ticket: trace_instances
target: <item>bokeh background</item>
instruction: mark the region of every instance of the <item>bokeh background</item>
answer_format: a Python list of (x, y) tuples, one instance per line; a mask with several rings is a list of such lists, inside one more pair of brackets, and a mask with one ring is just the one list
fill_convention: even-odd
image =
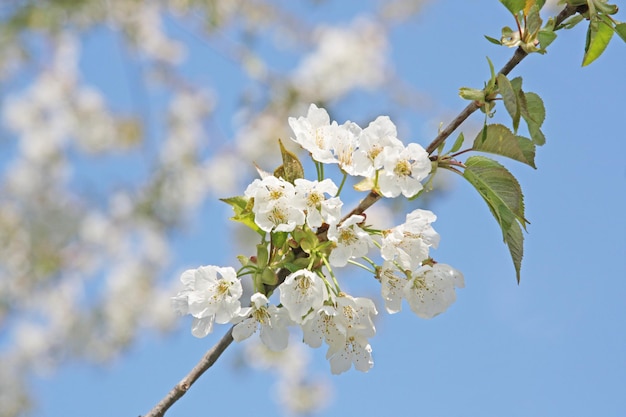
[[(230, 209), (216, 199), (240, 194), (254, 175), (253, 162), (270, 171), (278, 164), (276, 138), (289, 138), (287, 117), (303, 115), (310, 102), (322, 103), (339, 123), (349, 119), (365, 126), (378, 115), (389, 115), (398, 127), (400, 139), (428, 145), (441, 123), (446, 124), (467, 104), (457, 96), (460, 86), (481, 88), (489, 74), (486, 55), (500, 68), (514, 51), (488, 43), (482, 35), (499, 36), (501, 27), (515, 24), (499, 1), (256, 1), (14, 0), (0, 4), (0, 192), (0, 415), (75, 416), (144, 415), (228, 329), (223, 326), (203, 340), (191, 336), (189, 317), (177, 318), (168, 306), (182, 270), (208, 264), (237, 266), (236, 254), (251, 254), (249, 236), (229, 220)], [(312, 350), (293, 339), (290, 350), (280, 357), (268, 356), (252, 341), (232, 346), (173, 408), (167, 415), (297, 415), (550, 416), (626, 416), (626, 172), (625, 45), (617, 36), (599, 60), (581, 69), (585, 31), (583, 25), (560, 33), (546, 55), (530, 55), (511, 73), (524, 77), (524, 90), (538, 92), (546, 105), (546, 145), (537, 149), (537, 171), (512, 161), (504, 161), (523, 186), (529, 224), (520, 286), (498, 227), (480, 196), (460, 178), (443, 171), (426, 199), (380, 206), (371, 217), (391, 225), (411, 209), (424, 206), (436, 212), (441, 244), (432, 256), (464, 272), (466, 285), (449, 311), (431, 320), (418, 319), (408, 308), (393, 316), (384, 311), (376, 281), (355, 270), (344, 277), (351, 294), (374, 297), (379, 307), (376, 337), (371, 340), (375, 364), (370, 373), (351, 372), (332, 377), (322, 349)], [(461, 130), (471, 141), (484, 119), (476, 113)], [(508, 122), (505, 110), (499, 106), (493, 121)], [(560, 7), (552, 4), (541, 15), (556, 15)]]

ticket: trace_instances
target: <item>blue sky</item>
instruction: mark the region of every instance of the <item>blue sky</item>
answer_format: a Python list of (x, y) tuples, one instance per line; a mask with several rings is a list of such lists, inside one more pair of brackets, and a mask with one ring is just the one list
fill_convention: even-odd
[[(539, 92), (548, 110), (544, 130), (548, 143), (537, 151), (537, 170), (512, 162), (506, 162), (523, 187), (529, 224), (520, 286), (516, 284), (513, 268), (496, 223), (475, 190), (450, 174), (455, 188), (431, 207), (438, 217), (434, 226), (442, 238), (434, 257), (459, 268), (465, 275), (466, 288), (458, 291), (456, 303), (446, 313), (426, 322), (407, 310), (391, 316), (381, 311), (373, 344), (375, 366), (367, 375), (356, 371), (331, 377), (323, 349), (312, 350), (314, 374), (324, 374), (335, 384), (334, 402), (320, 415), (331, 416), (355, 415), (372, 416), (411, 415), (451, 417), (460, 416), (626, 416), (626, 227), (626, 109), (621, 101), (626, 94), (623, 70), (626, 66), (626, 46), (616, 37), (603, 56), (589, 67), (581, 68), (584, 28), (561, 32), (546, 56), (532, 55), (513, 71), (524, 78), (525, 90)], [(427, 121), (438, 116), (444, 123), (467, 104), (457, 96), (459, 86), (481, 87), (488, 74), (487, 55), (498, 69), (514, 51), (488, 43), (481, 35), (497, 36), (501, 27), (513, 23), (497, 1), (446, 1), (429, 3), (422, 14), (393, 31), (391, 42), (393, 66), (415, 89), (431, 97), (435, 105), (420, 115), (397, 111), (392, 119), (425, 146), (436, 133)], [(182, 318), (180, 330), (166, 338), (148, 334), (119, 359), (105, 368), (73, 363), (48, 377), (34, 381), (41, 405), (35, 416), (82, 416), (139, 415), (147, 412), (195, 363), (226, 329), (219, 329), (205, 340), (191, 337), (187, 320)], [(166, 415), (281, 415), (270, 394), (275, 379), (259, 371), (242, 372), (235, 367), (239, 349), (233, 346)], [(178, 244), (181, 253), (174, 254), (177, 269), (207, 264), (235, 264), (236, 247), (229, 252), (215, 238), (227, 222), (228, 211), (212, 209), (224, 217), (208, 216)], [(220, 106), (233, 106), (227, 94), (239, 80), (218, 68), (206, 79), (229, 81), (220, 83)], [(330, 12), (323, 9), (310, 17), (315, 21), (348, 21), (356, 12), (346, 3)], [(94, 80), (108, 78), (101, 65), (84, 63)], [(341, 107), (339, 116), (348, 118), (360, 108), (355, 98), (354, 107)], [(377, 291), (373, 284), (364, 285), (364, 293)], [(199, 44), (191, 52), (211, 53)], [(358, 277), (352, 277), (349, 285), (359, 288)], [(124, 91), (110, 90), (123, 101)], [(214, 247), (196, 250), (198, 242)], [(206, 253), (212, 249), (215, 259), (206, 259)], [(475, 115), (473, 122), (480, 125), (482, 115)], [(105, 42), (94, 35), (88, 42)], [(224, 130), (232, 123), (225, 119)]]

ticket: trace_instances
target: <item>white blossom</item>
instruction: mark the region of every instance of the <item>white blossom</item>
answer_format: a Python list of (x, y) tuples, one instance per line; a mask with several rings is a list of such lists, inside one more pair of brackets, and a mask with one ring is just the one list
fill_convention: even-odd
[(185, 287), (183, 291), (179, 292), (172, 300), (175, 309), (182, 314), (191, 314), (195, 319), (192, 325), (192, 333), (197, 337), (204, 337), (212, 331), (214, 321), (221, 324), (227, 323), (237, 316), (241, 309), (240, 298), (243, 292), (241, 283), (232, 267), (220, 267), (209, 265), (187, 270), (181, 275), (181, 280)]
[(305, 215), (302, 209), (289, 203), (289, 201), (281, 201), (266, 209), (255, 214), (255, 223), (263, 230), (267, 232), (289, 232), (294, 230), (296, 226), (304, 225), (305, 221)]
[(338, 325), (340, 330), (347, 334), (357, 334), (366, 337), (373, 337), (375, 334), (375, 327), (373, 321), (373, 316), (377, 314), (374, 302), (370, 299), (362, 297), (353, 297), (347, 294), (342, 294), (336, 298), (336, 302), (338, 313)]
[(359, 137), (362, 129), (354, 122), (348, 121), (341, 125), (337, 125), (334, 121), (329, 129), (330, 145), (334, 156), (342, 170), (351, 175), (358, 175), (355, 169), (353, 157), (356, 150), (359, 146)]
[(388, 116), (379, 116), (364, 129), (362, 131), (359, 138), (359, 148), (355, 152), (353, 158), (353, 175), (358, 175), (370, 178), (374, 176), (375, 172), (383, 167), (381, 154), (384, 148), (397, 148), (401, 150), (405, 147), (397, 137), (397, 131), (395, 126)]
[(339, 197), (326, 198), (325, 194), (333, 196), (337, 193), (338, 187), (333, 183), (331, 179), (326, 179), (320, 182), (303, 179), (295, 179), (295, 192), (303, 199), (306, 212), (306, 222), (310, 228), (320, 227), (323, 223), (331, 224), (335, 224), (339, 221), (341, 214), (341, 208), (343, 204)]
[(381, 295), (384, 301), (387, 312), (391, 314), (401, 311), (402, 300), (405, 296), (405, 288), (407, 284), (407, 280), (403, 272), (399, 271), (391, 261), (385, 261), (382, 266), (380, 271)]
[(249, 198), (254, 198), (253, 211), (255, 215), (255, 222), (261, 229), (267, 232), (276, 231), (293, 231), (295, 227), (305, 224), (304, 201), (302, 196), (296, 195), (294, 186), (281, 178), (277, 178), (273, 176), (267, 176), (261, 180), (257, 179), (247, 187), (244, 194)]
[(339, 328), (336, 321), (337, 317), (337, 310), (335, 306), (325, 305), (313, 313), (311, 319), (302, 324), (303, 336), (303, 342), (314, 348), (320, 347), (324, 341), (330, 346), (336, 345), (340, 346), (344, 343), (345, 335)]
[(319, 162), (329, 164), (338, 162), (335, 158), (331, 150), (333, 134), (331, 136), (330, 118), (326, 110), (322, 108), (318, 108), (315, 104), (311, 104), (306, 117), (297, 117), (299, 118), (289, 117), (288, 122), (296, 136), (292, 139), (310, 153), (313, 159)]
[(373, 367), (372, 350), (368, 340), (363, 336), (356, 334), (351, 334), (344, 339), (344, 344), (339, 348), (329, 347), (326, 356), (330, 363), (332, 374), (339, 374), (349, 370), (353, 363), (356, 370), (367, 372)]
[(338, 226), (331, 224), (328, 231), (328, 239), (336, 243), (336, 247), (332, 251), (329, 257), (330, 265), (342, 267), (346, 265), (349, 259), (361, 257), (366, 255), (369, 248), (373, 245), (371, 237), (368, 233), (361, 228), (358, 224), (364, 220), (364, 216), (358, 215), (352, 215)]
[(262, 179), (255, 179), (245, 190), (244, 195), (249, 198), (254, 198), (254, 206), (253, 211), (256, 213), (260, 211), (266, 211), (274, 205), (284, 202), (289, 202), (293, 200), (295, 196), (295, 189), (293, 185), (284, 179), (269, 175)]
[(431, 170), (431, 164), (427, 152), (418, 144), (414, 143), (410, 143), (406, 148), (402, 149), (395, 147), (388, 147), (383, 149), (381, 157), (383, 168), (379, 175), (378, 182), (381, 194), (386, 197), (394, 198), (401, 194), (408, 198), (415, 196), (423, 188), (421, 181), (427, 177)]
[(412, 311), (420, 317), (425, 318), (431, 318), (445, 311), (456, 299), (455, 287), (460, 288), (464, 288), (464, 281), (462, 273), (446, 264), (437, 263), (432, 266), (428, 265), (422, 266), (412, 273), (406, 284), (404, 293), (407, 300)]
[(359, 297), (355, 298), (346, 294), (342, 294), (336, 298), (337, 307), (336, 320), (337, 329), (344, 335), (342, 342), (330, 344), (326, 356), (330, 363), (332, 374), (338, 374), (347, 371), (353, 363), (357, 370), (366, 372), (373, 366), (372, 351), (367, 338), (375, 336), (375, 327), (372, 318), (378, 313), (372, 300)]
[(280, 309), (274, 305), (268, 305), (268, 300), (266, 296), (260, 293), (254, 293), (251, 298), (251, 306), (247, 308), (242, 309), (239, 314), (241, 320), (234, 326), (232, 334), (234, 340), (239, 342), (248, 338), (260, 328), (260, 337), (262, 342), (270, 349), (276, 351), (283, 350), (288, 346), (289, 332), (287, 327), (290, 322), (284, 309)]
[(311, 310), (316, 311), (321, 307), (328, 297), (328, 292), (324, 280), (314, 273), (308, 270), (298, 270), (288, 276), (279, 288), (280, 292), (280, 300), (282, 305), (288, 311), (289, 315), (293, 321), (300, 324), (310, 318), (308, 315)]
[(436, 216), (431, 211), (425, 210), (417, 209), (406, 215), (406, 222), (389, 230), (384, 236), (382, 240), (381, 255), (385, 260), (398, 262), (403, 269), (413, 270), (429, 257), (429, 251), (430, 247), (436, 248), (439, 242), (439, 236), (430, 224), (436, 220)]
[(311, 319), (303, 324), (304, 342), (313, 347), (320, 347), (323, 340), (328, 346), (326, 357), (330, 362), (332, 374), (337, 374), (347, 371), (354, 363), (355, 369), (366, 372), (374, 365), (371, 354), (372, 350), (366, 338), (375, 336), (375, 328), (372, 318), (378, 313), (372, 300), (366, 298), (354, 297), (342, 293), (336, 299), (334, 305), (325, 305), (316, 312)]

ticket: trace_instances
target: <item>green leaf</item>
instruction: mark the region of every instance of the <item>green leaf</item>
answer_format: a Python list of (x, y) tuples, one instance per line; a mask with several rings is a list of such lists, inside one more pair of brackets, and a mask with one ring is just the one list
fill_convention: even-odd
[(529, 121), (538, 126), (542, 125), (545, 119), (546, 114), (545, 107), (543, 101), (538, 94), (531, 92), (524, 93), (526, 106), (525, 105), (525, 109), (522, 109), (522, 115), (527, 122)]
[(626, 42), (626, 23), (619, 23), (615, 25), (614, 30), (623, 41)]
[(534, 160), (535, 154), (535, 147), (531, 140), (523, 137), (514, 135), (506, 126), (499, 124), (493, 124), (487, 126), (477, 135), (473, 145), (473, 150), (495, 154), (510, 158), (526, 164), (536, 169)]
[(472, 184), (485, 200), (492, 209), (495, 216), (504, 231), (516, 220), (523, 226), (528, 223), (524, 216), (524, 206), (521, 188), (514, 176), (500, 164), (492, 159), (481, 156), (472, 156), (466, 161), (463, 176)]
[(300, 178), (304, 178), (304, 170), (302, 165), (296, 155), (290, 152), (283, 146), (282, 141), (279, 140), (279, 145), (280, 147), (283, 164), (277, 168), (274, 172), (274, 176), (281, 177), (285, 180), (293, 184), (295, 180)]
[(565, 20), (561, 25), (560, 25), (555, 28), (555, 30), (562, 29), (560, 28), (566, 29), (570, 29), (574, 27), (584, 19), (584, 16), (581, 14), (577, 14)]
[(456, 152), (460, 149), (464, 142), (464, 136), (463, 132), (461, 132), (455, 141), (452, 147), (449, 152), (451, 153), (455, 153)]
[(542, 24), (542, 20), (539, 13), (539, 8), (537, 5), (533, 5), (533, 6), (529, 8), (526, 14), (526, 31), (531, 34), (536, 34), (540, 29)]
[(275, 231), (271, 233), (271, 239), (273, 247), (278, 248), (282, 248), (285, 244), (289, 236), (289, 232), (275, 232)]
[(491, 94), (496, 84), (496, 76), (494, 67), (492, 61), (487, 57), (488, 62), (491, 76), (489, 82), (488, 82), (485, 90), (487, 94)]
[(484, 199), (493, 215), (501, 228), (504, 242), (508, 246), (513, 262), (518, 283), (520, 279), (521, 263), (523, 256), (523, 235), (520, 225), (525, 227), (526, 221), (523, 215), (524, 208), (523, 203), (523, 196), (519, 184), (513, 175), (497, 162), (481, 156), (473, 156), (466, 161), (466, 168), (463, 175), (474, 187)]
[(261, 269), (263, 269), (267, 267), (269, 260), (269, 250), (267, 244), (267, 242), (263, 242), (256, 245), (257, 250), (256, 257), (256, 266)]
[(459, 96), (464, 99), (473, 101), (477, 101), (481, 103), (485, 103), (485, 92), (482, 90), (466, 87), (461, 87), (459, 90)]
[(517, 141), (520, 148), (526, 160), (531, 162), (527, 164), (536, 169), (534, 161), (535, 157), (536, 147), (532, 140), (521, 136), (516, 136)]
[(546, 140), (545, 141), (545, 136), (541, 130), (538, 126), (529, 124), (528, 128), (533, 143), (537, 145), (538, 146), (542, 146), (545, 144)]
[(516, 90), (517, 100), (517, 102), (519, 107), (520, 115), (524, 112), (528, 113), (527, 112), (527, 104), (525, 92), (521, 90), (521, 86), (520, 85), (520, 89)]
[(517, 92), (521, 91), (522, 83), (522, 77), (519, 77), (519, 76), (509, 80), (511, 84), (511, 85), (516, 92)]
[(497, 45), (502, 45), (502, 43), (498, 39), (484, 35), (485, 38), (490, 42)]
[(249, 227), (256, 232), (263, 236), (266, 234), (255, 222), (255, 217), (252, 211), (253, 204), (253, 200), (241, 196), (219, 199), (234, 208), (235, 216), (231, 217), (231, 220), (241, 223)]
[(609, 4), (608, 5), (607, 0), (596, 0), (594, 3), (595, 7), (599, 13), (599, 14), (603, 15), (608, 18), (607, 14), (608, 15), (612, 15), (617, 13), (619, 9), (616, 5)]
[(525, 10), (528, 11), (530, 7), (535, 6), (535, 4), (538, 9), (538, 10), (542, 9), (546, 2), (546, 0), (529, 0), (531, 1), (527, 1), (527, 4)]
[(523, 241), (524, 239), (522, 231), (518, 223), (512, 223), (511, 227), (507, 230), (504, 236), (504, 241), (508, 248), (511, 255), (514, 266), (516, 273), (516, 279), (518, 284), (520, 283), (521, 275), (521, 264), (523, 257)]
[(482, 142), (486, 141), (487, 137), (487, 133), (488, 129), (487, 128), (487, 118), (484, 119), (483, 125), (482, 134), (477, 136), (477, 138), (480, 137), (480, 141)]
[(272, 286), (276, 285), (278, 281), (278, 277), (277, 275), (272, 268), (265, 268), (262, 272), (259, 277), (260, 279), (260, 284), (263, 284), (268, 286)]
[(587, 43), (585, 49), (585, 53), (582, 65), (583, 67), (588, 65), (599, 57), (604, 51), (608, 45), (613, 35), (613, 27), (595, 17), (593, 17), (590, 22), (587, 34)]
[(521, 10), (523, 10), (526, 4), (526, 0), (500, 0), (500, 1), (512, 14), (516, 16)]
[(554, 31), (550, 30), (543, 29), (538, 32), (537, 39), (539, 40), (541, 48), (544, 49), (546, 48), (556, 39), (557, 35)]
[(520, 93), (524, 95), (524, 99), (520, 101), (524, 104), (521, 106), (521, 113), (528, 126), (528, 130), (532, 140), (536, 145), (541, 146), (545, 144), (545, 137), (540, 128), (545, 119), (545, 108), (542, 99), (535, 93), (530, 92), (526, 93)]
[(241, 196), (235, 196), (237, 197), (223, 198), (219, 200), (222, 201), (233, 207), (236, 214), (239, 214), (247, 210), (250, 201), (248, 198)]
[(505, 107), (510, 115), (512, 119), (514, 130), (516, 133), (519, 126), (520, 118), (520, 108), (519, 110), (517, 95), (511, 84), (504, 74), (498, 74), (497, 79), (498, 86), (499, 92), (503, 99)]

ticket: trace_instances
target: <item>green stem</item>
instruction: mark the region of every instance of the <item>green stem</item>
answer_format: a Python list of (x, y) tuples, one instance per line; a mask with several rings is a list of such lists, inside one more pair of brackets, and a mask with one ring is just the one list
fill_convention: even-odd
[(341, 290), (338, 282), (326, 257), (324, 256), (323, 255), (322, 260), (330, 275), (335, 286), (336, 292), (337, 294), (341, 292)]
[(342, 180), (338, 188), (338, 190), (335, 196), (336, 197), (338, 197), (340, 194), (345, 183), (347, 179), (347, 172), (346, 174), (344, 171)]

